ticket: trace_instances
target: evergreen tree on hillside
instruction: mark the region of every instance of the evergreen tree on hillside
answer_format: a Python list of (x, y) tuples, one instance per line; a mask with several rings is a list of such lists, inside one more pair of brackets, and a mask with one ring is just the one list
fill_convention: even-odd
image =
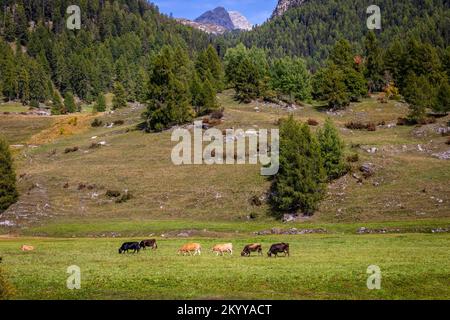
[(227, 79), (236, 92), (236, 98), (243, 102), (249, 103), (251, 100), (262, 97), (266, 94), (269, 71), (266, 52), (265, 51), (257, 48), (248, 49), (240, 43), (236, 48), (232, 48), (228, 50), (225, 56), (225, 71)]
[(447, 81), (443, 81), (437, 90), (436, 105), (435, 103), (434, 111), (442, 113), (446, 113), (450, 112), (450, 86), (448, 82)]
[(15, 172), (13, 166), (13, 162), (11, 154), (9, 149), (9, 145), (6, 140), (2, 137), (0, 137), (0, 213), (7, 209), (10, 205), (16, 202), (18, 197), (18, 193), (16, 187), (16, 177)]
[(308, 101), (311, 97), (311, 82), (309, 73), (303, 60), (298, 58), (285, 57), (285, 58), (275, 60), (271, 69), (271, 84), (272, 88), (281, 94), (289, 96), (289, 99), (292, 103), (294, 100), (301, 101)]
[(354, 56), (353, 52), (352, 47), (349, 41), (344, 39), (340, 39), (342, 40), (337, 41), (335, 45), (332, 50), (328, 59), (329, 61), (337, 66), (342, 69), (353, 68), (354, 66)]
[(77, 111), (76, 108), (76, 106), (73, 94), (69, 91), (67, 91), (64, 96), (64, 112), (62, 113), (73, 113)]
[(323, 161), (324, 168), (326, 172), (329, 182), (340, 177), (346, 172), (346, 165), (344, 157), (344, 144), (339, 135), (338, 131), (330, 118), (327, 118), (323, 128), (318, 131), (318, 139), (320, 146), (321, 154)]
[(216, 51), (212, 45), (209, 45), (207, 49), (199, 53), (199, 54), (195, 63), (195, 67), (202, 81), (204, 81), (208, 78), (209, 81), (212, 81), (212, 85), (216, 88), (217, 91), (222, 91), (224, 84), (224, 72), (223, 68), (222, 63)]
[(403, 93), (405, 99), (410, 105), (410, 112), (408, 116), (409, 120), (413, 123), (419, 123), (423, 121), (426, 115), (426, 109), (434, 107), (435, 101), (435, 91), (427, 77), (423, 75), (422, 76), (418, 76), (414, 74), (410, 74), (406, 82), (407, 86), (404, 88)]
[(59, 94), (56, 90), (53, 91), (52, 100), (52, 104), (51, 111), (52, 115), (59, 115), (65, 113), (65, 108), (61, 98)]
[(116, 82), (114, 86), (114, 88), (113, 92), (114, 96), (112, 102), (112, 106), (113, 110), (126, 107), (127, 103), (125, 90), (122, 84), (118, 82)]
[(326, 100), (330, 108), (338, 110), (338, 109), (342, 109), (348, 106), (350, 102), (350, 93), (348, 92), (343, 71), (339, 69), (336, 65), (330, 64), (329, 66), (321, 69), (314, 75), (313, 85), (314, 89), (314, 94), (317, 99), (322, 100)]
[(100, 93), (97, 97), (97, 98), (94, 105), (93, 110), (95, 112), (102, 112), (106, 111), (106, 102), (105, 97), (103, 93)]
[(296, 212), (300, 210), (306, 215), (312, 215), (318, 208), (319, 202), (324, 198), (326, 176), (324, 171), (320, 148), (319, 144), (307, 125), (299, 123), (291, 116), (286, 120), (282, 121), (280, 128), (280, 168), (278, 173), (274, 178), (271, 191), (271, 202), (273, 207), (276, 212)]
[(370, 31), (367, 36), (365, 40), (365, 51), (366, 63), (365, 76), (368, 82), (369, 92), (382, 91), (385, 85), (384, 78), (384, 69), (382, 57), (383, 53), (376, 36), (374, 32)]
[(194, 113), (190, 105), (191, 98), (188, 83), (188, 77), (190, 68), (187, 64), (189, 60), (183, 59), (184, 54), (180, 51), (169, 46), (164, 46), (153, 61), (153, 69), (149, 79), (149, 87), (147, 91), (147, 111), (143, 113), (144, 122), (142, 125), (147, 132), (156, 131), (161, 131), (173, 125), (182, 124), (193, 119)]

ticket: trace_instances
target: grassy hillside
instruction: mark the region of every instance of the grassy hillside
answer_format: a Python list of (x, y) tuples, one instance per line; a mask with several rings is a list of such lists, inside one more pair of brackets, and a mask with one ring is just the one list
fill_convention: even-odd
[[(8, 279), (16, 287), (16, 299), (140, 299), (234, 299), (449, 299), (448, 251), (450, 220), (450, 168), (447, 161), (434, 158), (432, 154), (448, 150), (447, 140), (435, 131), (445, 125), (449, 117), (440, 119), (438, 123), (419, 127), (391, 126), (409, 111), (400, 101), (379, 104), (376, 96), (364, 100), (339, 113), (326, 113), (319, 103), (293, 109), (294, 116), (303, 121), (314, 119), (322, 124), (327, 116), (332, 117), (345, 141), (347, 155), (359, 154), (359, 161), (352, 164), (353, 172), (330, 185), (320, 209), (313, 217), (287, 224), (272, 219), (267, 205), (255, 206), (248, 200), (266, 193), (271, 182), (259, 175), (259, 166), (174, 166), (169, 158), (174, 144), (170, 141), (171, 131), (147, 135), (134, 129), (143, 109), (138, 105), (115, 112), (102, 114), (80, 113), (68, 116), (46, 117), (7, 115), (0, 117), (0, 131), (12, 143), (25, 145), (15, 147), (14, 152), (21, 195), (20, 200), (1, 216), (0, 236), (0, 255)], [(217, 128), (273, 128), (278, 120), (290, 113), (285, 109), (257, 102), (246, 105), (235, 103), (232, 92), (225, 92), (218, 97), (226, 111), (224, 121)], [(266, 257), (241, 258), (238, 253), (246, 243), (261, 242), (266, 253), (269, 244), (282, 241), (291, 243), (291, 258), (270, 259)], [(157, 237), (159, 244), (158, 251), (118, 256), (117, 249), (124, 240)], [(66, 290), (67, 267), (74, 264), (80, 266), (82, 274), (82, 290)], [(202, 257), (176, 257), (177, 248), (187, 241), (199, 241), (203, 247)], [(367, 290), (367, 266), (375, 264), (382, 269), (382, 290)], [(232, 241), (236, 252), (232, 257), (217, 257), (210, 252), (212, 244)], [(344, 125), (350, 121), (385, 123), (374, 132), (347, 130)], [(107, 190), (128, 191), (134, 196), (127, 202), (118, 204), (106, 195)], [(359, 183), (351, 174), (362, 177), (359, 167), (365, 163), (373, 163), (375, 175)], [(324, 234), (280, 235), (274, 233), (293, 228)], [(19, 248), (24, 244), (36, 246), (35, 252), (23, 253)], [(104, 125), (95, 129), (89, 126), (95, 117)], [(125, 121), (110, 128), (103, 126), (118, 120)], [(77, 152), (65, 153), (65, 148), (79, 147)], [(104, 146), (92, 148), (93, 142), (105, 142)], [(370, 234), (357, 234), (362, 226)], [(5, 220), (14, 225), (6, 227)]]
[[(273, 222), (268, 206), (253, 206), (249, 200), (254, 196), (264, 196), (271, 182), (259, 175), (259, 166), (251, 165), (229, 166), (174, 166), (170, 160), (171, 149), (176, 144), (170, 141), (171, 131), (147, 135), (133, 129), (140, 120), (141, 107), (135, 106), (118, 112), (101, 115), (81, 114), (34, 120), (26, 116), (5, 116), (0, 120), (5, 124), (0, 131), (15, 143), (31, 143), (39, 147), (26, 147), (16, 151), (17, 172), (22, 196), (20, 202), (5, 213), (3, 219), (14, 219), (14, 214), (20, 213), (20, 203), (29, 206), (39, 203), (42, 215), (37, 219), (39, 223), (74, 223), (115, 219), (119, 221), (175, 220), (215, 222), (219, 221), (244, 222), (251, 215), (256, 218), (253, 222)], [(435, 130), (449, 119), (440, 119), (438, 123), (422, 127), (388, 126), (407, 113), (407, 107), (400, 102), (378, 103), (375, 97), (353, 105), (346, 111), (329, 115), (318, 106), (307, 106), (296, 109), (293, 114), (300, 120), (317, 119), (321, 125), (327, 116), (331, 116), (339, 128), (346, 143), (348, 155), (358, 153), (361, 160), (353, 165), (355, 174), (362, 177), (359, 167), (364, 163), (373, 163), (376, 175), (360, 183), (350, 174), (330, 185), (327, 197), (318, 213), (307, 222), (313, 223), (405, 221), (419, 219), (450, 218), (450, 171), (447, 161), (434, 158), (432, 154), (448, 150), (445, 140)], [(259, 103), (240, 105), (233, 100), (231, 91), (219, 96), (221, 104), (226, 107), (225, 120), (218, 128), (274, 128), (277, 120), (289, 114), (285, 109)], [(375, 132), (347, 130), (344, 125), (349, 121), (386, 123)], [(129, 202), (118, 204), (105, 195), (107, 190), (128, 191), (134, 196)], [(111, 127), (91, 128), (90, 123), (96, 116), (105, 124), (124, 119), (124, 124)], [(30, 122), (34, 126), (41, 122), (46, 125), (26, 134)], [(65, 148), (79, 147), (79, 151), (65, 154)], [(106, 142), (105, 146), (91, 148), (92, 142)], [(26, 224), (30, 217), (18, 217)], [(18, 137), (14, 134), (18, 127), (21, 133)], [(377, 148), (377, 153), (369, 153), (371, 148)], [(78, 122), (73, 125), (75, 116)]]

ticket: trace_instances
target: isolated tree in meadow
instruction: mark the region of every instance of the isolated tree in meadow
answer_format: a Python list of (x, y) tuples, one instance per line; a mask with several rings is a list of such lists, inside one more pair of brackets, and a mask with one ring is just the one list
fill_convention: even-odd
[(367, 83), (362, 73), (352, 68), (348, 68), (343, 71), (344, 78), (344, 82), (346, 87), (346, 90), (350, 98), (350, 101), (355, 102), (359, 101), (361, 97), (366, 96), (368, 91), (367, 87)]
[(346, 170), (346, 163), (344, 157), (344, 143), (340, 137), (338, 131), (330, 118), (327, 118), (323, 128), (318, 130), (317, 135), (320, 146), (321, 154), (323, 161), (323, 165), (327, 175), (329, 181), (335, 180), (345, 174)]
[(266, 84), (268, 81), (268, 67), (267, 56), (264, 50), (256, 48), (248, 49), (241, 43), (237, 47), (228, 49), (225, 58), (225, 69), (226, 77), (231, 86), (235, 89), (237, 99), (243, 102), (249, 102), (254, 99), (264, 96), (267, 88)]
[(114, 110), (117, 109), (126, 107), (127, 104), (126, 99), (126, 93), (124, 88), (122, 84), (118, 82), (116, 82), (114, 86), (113, 92), (114, 96), (112, 102), (112, 107)]
[(414, 123), (419, 123), (425, 119), (426, 113), (426, 109), (434, 106), (436, 96), (435, 91), (426, 76), (418, 76), (414, 74), (410, 74), (407, 79), (406, 86), (403, 91), (404, 97), (410, 108), (410, 112), (408, 116), (409, 120)]
[(322, 100), (326, 100), (328, 103), (328, 107), (338, 110), (338, 109), (342, 109), (348, 106), (350, 102), (350, 94), (348, 91), (345, 80), (344, 72), (335, 65), (331, 64), (326, 67), (319, 70), (314, 76), (313, 84), (315, 93), (314, 94), (317, 99)]
[(106, 111), (106, 102), (105, 97), (103, 93), (100, 93), (97, 97), (97, 98), (94, 104), (93, 111), (96, 112), (102, 112)]
[(306, 215), (312, 215), (318, 208), (319, 202), (324, 198), (326, 176), (321, 155), (320, 145), (315, 137), (311, 132), (309, 126), (297, 122), (292, 115), (287, 120), (283, 120), (280, 126), (280, 168), (278, 173), (274, 178), (271, 189), (271, 203), (274, 209), (277, 213), (302, 211)]
[(74, 97), (72, 93), (73, 92), (67, 91), (64, 96), (64, 113), (72, 113), (76, 112), (76, 106)]
[(12, 156), (10, 152), (9, 145), (6, 140), (2, 137), (0, 137), (0, 213), (7, 209), (10, 205), (16, 202), (18, 197), (18, 193), (16, 187), (16, 175), (13, 166), (13, 161)]
[(295, 100), (300, 101), (308, 101), (311, 97), (311, 82), (310, 75), (303, 60), (299, 58), (284, 57), (286, 58), (276, 59), (273, 64), (270, 71), (272, 88), (280, 94), (289, 96), (291, 103)]
[(410, 74), (406, 82), (406, 86), (403, 91), (403, 95), (407, 103), (409, 103), (409, 113), (408, 117), (411, 122), (416, 123), (423, 121), (426, 115), (427, 108), (433, 108), (435, 101), (435, 91), (427, 77), (423, 76), (418, 76), (414, 74)]

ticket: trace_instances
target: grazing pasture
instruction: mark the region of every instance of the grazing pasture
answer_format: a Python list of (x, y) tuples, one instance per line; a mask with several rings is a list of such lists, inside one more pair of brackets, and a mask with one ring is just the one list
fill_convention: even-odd
[[(241, 250), (248, 243), (257, 242), (262, 244), (264, 256), (253, 255), (249, 258), (238, 255), (217, 256), (208, 250), (200, 256), (178, 256), (177, 251), (187, 239), (158, 239), (158, 250), (149, 250), (134, 254), (118, 254), (117, 249), (124, 241), (139, 241), (139, 239), (98, 239), (4, 238), (0, 240), (0, 254), (3, 258), (2, 267), (16, 289), (15, 299), (218, 299), (384, 299), (450, 299), (450, 257), (448, 249), (450, 234), (436, 234), (360, 235), (335, 234), (329, 235), (277, 236), (229, 239), (189, 239), (201, 244), (205, 248), (210, 248), (220, 240), (232, 242), (235, 248)], [(369, 265), (378, 265), (382, 272), (381, 290), (368, 290), (366, 284), (368, 276), (366, 272)], [(81, 289), (72, 291), (66, 288), (67, 266), (76, 265), (81, 268)], [(291, 256), (268, 259), (266, 254), (270, 244), (289, 241)], [(21, 252), (20, 246), (24, 243), (35, 246), (35, 252)]]

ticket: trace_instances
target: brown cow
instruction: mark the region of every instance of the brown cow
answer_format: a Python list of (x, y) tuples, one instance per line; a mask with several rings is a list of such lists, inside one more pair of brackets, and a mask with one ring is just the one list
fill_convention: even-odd
[(21, 250), (25, 252), (26, 251), (33, 251), (35, 248), (33, 246), (27, 245), (22, 245), (21, 248)]
[(259, 255), (262, 255), (262, 248), (261, 244), (257, 243), (253, 244), (246, 245), (241, 253), (241, 256), (244, 256), (249, 257), (251, 254), (251, 252), (258, 252)]
[(198, 254), (201, 255), (201, 245), (197, 243), (189, 243), (184, 245), (178, 250), (178, 254), (183, 253), (181, 254), (185, 255), (187, 254), (192, 255), (192, 251), (194, 256)]
[(223, 254), (227, 252), (230, 253), (231, 256), (233, 252), (233, 247), (232, 243), (226, 243), (228, 244), (223, 244), (215, 245), (212, 249), (213, 252), (216, 252), (217, 257), (219, 254), (223, 256)]
[(149, 247), (154, 250), (158, 248), (157, 244), (155, 239), (151, 239), (147, 240), (144, 240), (140, 242), (140, 245), (141, 249), (146, 249), (146, 247)]

